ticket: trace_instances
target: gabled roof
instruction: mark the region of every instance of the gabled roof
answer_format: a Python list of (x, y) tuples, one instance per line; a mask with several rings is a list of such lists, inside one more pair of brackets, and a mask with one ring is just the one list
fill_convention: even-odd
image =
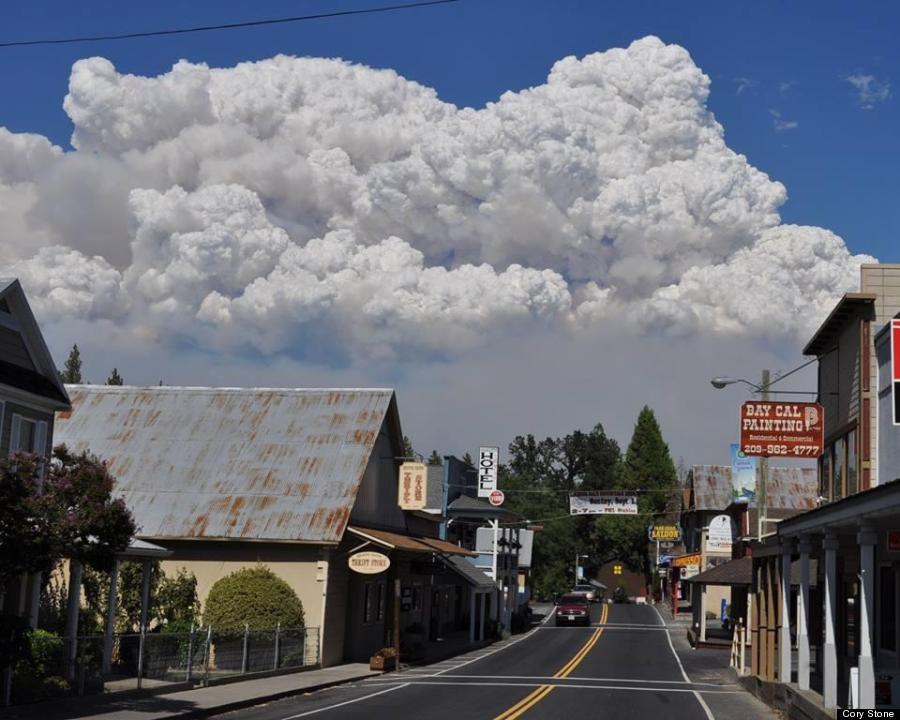
[(339, 543), (379, 433), (385, 427), (399, 447), (401, 434), (394, 392), (389, 389), (291, 389), (69, 386), (73, 410), (57, 414), (55, 438), (76, 451), (88, 450), (106, 461), (116, 481), (116, 490), (134, 513), (140, 536), (153, 539), (191, 538)]
[(401, 551), (419, 554), (429, 554), (440, 553), (451, 555), (474, 557), (478, 554), (446, 541), (435, 538), (406, 535), (390, 531), (361, 527), (350, 526), (347, 530), (358, 537), (367, 540), (388, 549), (395, 549)]
[(19, 281), (13, 278), (0, 278), (0, 303), (9, 308), (9, 312), (0, 323), (11, 326), (21, 336), (35, 369), (30, 369), (0, 357), (0, 384), (14, 388), (24, 393), (41, 398), (57, 409), (69, 408), (69, 399), (65, 389), (59, 378), (58, 371)]

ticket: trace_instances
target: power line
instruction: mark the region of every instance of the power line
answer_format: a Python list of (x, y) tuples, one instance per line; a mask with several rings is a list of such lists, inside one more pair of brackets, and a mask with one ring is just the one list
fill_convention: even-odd
[(55, 45), (102, 41), (124, 40), (129, 39), (193, 33), (291, 23), (312, 20), (399, 11), (460, 2), (462, 0), (428, 0), (420, 2), (383, 6), (372, 8), (336, 11), (314, 14), (212, 25), (118, 34), (61, 38), (53, 38), (0, 42), (0, 48), (46, 45)]

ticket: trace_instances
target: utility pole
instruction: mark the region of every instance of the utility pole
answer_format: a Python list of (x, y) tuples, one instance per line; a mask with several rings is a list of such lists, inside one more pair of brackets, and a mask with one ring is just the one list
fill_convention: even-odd
[[(757, 479), (758, 484), (757, 493), (758, 525), (758, 539), (762, 538), (766, 527), (767, 505), (768, 457), (761, 457), (759, 463), (759, 473)], [(767, 369), (763, 369), (761, 379), (761, 400), (765, 401), (769, 400), (770, 371)]]

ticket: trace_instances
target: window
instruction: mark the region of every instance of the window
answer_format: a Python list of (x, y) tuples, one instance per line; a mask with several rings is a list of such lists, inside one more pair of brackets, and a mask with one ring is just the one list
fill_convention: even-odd
[(11, 423), (10, 452), (23, 451), (44, 454), (46, 450), (47, 422), (37, 421), (14, 414)]
[(832, 447), (832, 461), (834, 470), (833, 475), (832, 494), (831, 496), (833, 500), (841, 499), (844, 495), (844, 488), (846, 468), (845, 466), (846, 458), (846, 439), (842, 437), (835, 441)]
[(363, 609), (363, 616), (362, 620), (364, 624), (372, 622), (373, 608), (373, 583), (365, 583), (364, 586)]
[(895, 572), (892, 566), (881, 566), (879, 576), (880, 638), (880, 647), (884, 650), (895, 652), (897, 648), (896, 639), (896, 597)]
[(830, 497), (830, 491), (832, 483), (832, 475), (833, 467), (831, 457), (831, 448), (827, 447), (820, 460), (820, 476), (819, 495), (826, 498)]
[(379, 622), (384, 620), (385, 606), (385, 583), (376, 583), (375, 619)]
[(847, 460), (846, 464), (847, 470), (847, 495), (855, 494), (858, 490), (857, 448), (856, 444), (858, 435), (857, 431), (853, 430), (847, 436), (846, 446), (847, 450)]

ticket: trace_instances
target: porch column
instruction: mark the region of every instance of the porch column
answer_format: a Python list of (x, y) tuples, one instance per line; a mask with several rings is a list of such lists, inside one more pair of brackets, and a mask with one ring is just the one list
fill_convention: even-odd
[(802, 536), (798, 545), (800, 556), (800, 586), (798, 596), (797, 631), (798, 653), (798, 684), (800, 688), (806, 690), (810, 690), (810, 649), (808, 631), (810, 568), (809, 557), (811, 549), (811, 544), (809, 536)]
[(700, 642), (706, 642), (706, 605), (707, 587), (705, 583), (701, 585), (700, 598)]
[(874, 579), (875, 571), (874, 558), (877, 535), (869, 524), (860, 523), (857, 539), (860, 549), (860, 575), (861, 579), (860, 590), (860, 635), (858, 665), (859, 671), (859, 708), (875, 708), (874, 673), (874, 666), (872, 654), (872, 628), (874, 624)]
[(793, 540), (783, 540), (781, 547), (781, 565), (779, 593), (780, 597), (779, 656), (779, 680), (783, 683), (790, 683), (791, 679), (792, 646), (790, 629), (791, 566), (793, 547)]
[(758, 561), (751, 557), (752, 567), (751, 585), (748, 595), (748, 621), (750, 633), (751, 659), (751, 674), (755, 676), (761, 675), (759, 650), (761, 645), (760, 635), (761, 637), (760, 627), (762, 623), (761, 606), (762, 606), (760, 589), (761, 585), (759, 578), (760, 566)]
[(473, 587), (470, 594), (469, 633), (469, 638), (470, 644), (474, 644), (475, 640), (476, 614), (476, 605), (477, 589)]
[(150, 560), (144, 560), (142, 566), (141, 606), (140, 615), (140, 627), (142, 632), (146, 632), (148, 619), (150, 586), (151, 573), (152, 569)]
[(66, 621), (64, 633), (68, 653), (66, 665), (66, 672), (68, 680), (74, 680), (76, 668), (78, 623), (79, 617), (82, 576), (82, 564), (77, 560), (70, 560), (69, 567), (69, 583)]
[(485, 633), (485, 610), (486, 602), (489, 596), (487, 592), (482, 593), (480, 610), (479, 637), (479, 642), (484, 641)]
[(102, 673), (107, 676), (111, 671), (111, 665), (113, 645), (113, 638), (115, 630), (115, 619), (117, 607), (118, 573), (119, 572), (120, 560), (116, 558), (110, 573), (109, 594), (107, 613), (104, 636), (104, 643), (102, 663)]
[(837, 551), (839, 547), (839, 541), (837, 535), (831, 530), (827, 530), (823, 542), (825, 558), (825, 641), (823, 651), (823, 698), (825, 707), (831, 709), (837, 707), (837, 656), (835, 634), (835, 617), (837, 594)]
[(776, 678), (776, 649), (778, 618), (778, 604), (776, 600), (776, 594), (778, 586), (777, 560), (774, 556), (765, 558), (767, 579), (767, 590), (766, 594), (767, 608), (766, 647), (766, 669), (765, 678), (773, 682)]

